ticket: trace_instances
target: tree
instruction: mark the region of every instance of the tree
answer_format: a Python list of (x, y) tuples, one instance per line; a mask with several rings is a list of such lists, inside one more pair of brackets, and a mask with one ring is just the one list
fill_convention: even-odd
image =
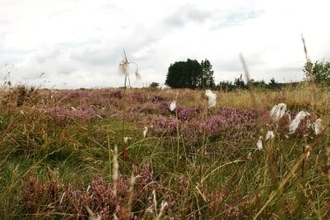
[(274, 90), (275, 89), (280, 89), (281, 88), (281, 84), (277, 82), (276, 82), (274, 78), (272, 78), (268, 84), (268, 86), (269, 88)]
[(316, 84), (327, 86), (330, 86), (330, 64), (329, 62), (321, 61), (317, 61), (314, 63), (312, 63), (309, 59), (308, 61), (305, 65), (303, 71), (306, 75), (306, 79), (309, 80), (314, 80)]
[(129, 62), (127, 57), (126, 54), (125, 50), (123, 49), (124, 58), (123, 61), (120, 62), (119, 66), (119, 70), (120, 74), (124, 76), (124, 88), (127, 88), (127, 80), (128, 82), (129, 87), (130, 85), (129, 73), (130, 74), (129, 68), (130, 64), (134, 64), (136, 67), (136, 69), (135, 74), (137, 79), (140, 79), (141, 77), (139, 73), (138, 72), (138, 68), (137, 64), (133, 62)]
[(159, 87), (159, 83), (155, 82), (153, 82), (148, 86), (151, 88), (155, 88)]
[(244, 81), (242, 75), (242, 73), (239, 78), (235, 78), (234, 84), (236, 88), (241, 89), (246, 89), (247, 87), (247, 86)]
[(170, 65), (165, 83), (167, 85), (173, 88), (188, 88), (192, 89), (201, 88), (209, 88), (214, 87), (213, 73), (211, 64), (208, 60), (202, 61), (202, 65), (196, 60), (187, 59), (187, 61), (179, 61), (174, 63)]
[(225, 92), (229, 92), (235, 90), (236, 88), (234, 84), (230, 81), (222, 81), (217, 85), (217, 89)]
[(209, 60), (205, 59), (205, 61), (201, 61), (202, 71), (203, 69), (202, 79), (200, 87), (204, 89), (208, 88), (211, 89), (215, 87), (214, 76), (213, 78), (214, 71), (212, 70), (212, 66)]
[(266, 89), (268, 87), (267, 83), (263, 80), (259, 81), (255, 81), (254, 79), (251, 79), (251, 82), (254, 88), (261, 89)]

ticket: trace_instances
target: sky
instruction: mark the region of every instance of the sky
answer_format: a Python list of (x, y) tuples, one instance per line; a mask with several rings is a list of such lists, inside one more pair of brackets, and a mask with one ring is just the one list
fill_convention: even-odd
[(0, 0), (0, 84), (9, 79), (13, 85), (21, 84), (51, 88), (63, 89), (121, 87), (124, 83), (124, 77), (119, 74), (118, 67), (123, 58), (123, 48), (126, 52), (128, 61), (136, 63), (142, 78), (139, 80), (134, 77), (135, 65), (130, 66), (130, 79), (132, 87), (149, 86), (153, 81), (163, 85), (170, 65), (178, 61), (185, 61), (189, 58), (200, 61), (208, 59), (213, 67), (216, 85), (221, 81), (233, 81), (244, 72), (240, 58), (240, 54), (244, 57), (251, 79), (268, 81), (273, 78), (278, 82), (291, 82), (303, 80), (305, 76), (302, 70), (306, 60), (301, 39), (303, 34), (307, 48), (310, 61), (330, 61), (330, 30), (327, 25), (330, 18), (327, 1), (323, 0), (303, 1), (289, 0), (168, 0), (164, 1), (150, 0), (131, 1), (127, 0), (59, 0), (55, 1), (45, 0)]

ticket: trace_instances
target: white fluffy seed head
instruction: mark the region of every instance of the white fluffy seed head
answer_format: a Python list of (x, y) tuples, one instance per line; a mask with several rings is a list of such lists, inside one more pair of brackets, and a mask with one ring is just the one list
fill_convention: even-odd
[(143, 130), (143, 137), (145, 138), (147, 134), (148, 130), (148, 127), (146, 125)]
[(266, 136), (265, 140), (272, 139), (275, 137), (275, 136), (273, 131), (268, 131), (266, 135)]
[(176, 108), (176, 101), (174, 101), (176, 100), (172, 101), (169, 108), (172, 113)]
[(263, 149), (263, 145), (262, 140), (263, 139), (262, 136), (259, 136), (259, 138), (257, 142), (257, 148), (258, 150), (262, 150)]
[(322, 124), (322, 120), (323, 119), (319, 118), (313, 123), (313, 126), (312, 126), (316, 135), (322, 134), (324, 129)]
[(305, 111), (300, 111), (296, 116), (291, 122), (289, 126), (289, 131), (290, 133), (294, 133), (298, 127), (301, 121), (305, 119), (305, 117), (309, 116), (311, 114)]
[(208, 90), (205, 91), (205, 95), (208, 99), (208, 108), (215, 107), (216, 105), (216, 94), (212, 92), (212, 91), (208, 89)]
[(306, 156), (306, 158), (307, 160), (310, 155), (311, 147), (310, 145), (306, 145), (305, 148)]
[(124, 137), (124, 143), (126, 143), (130, 140), (132, 140), (132, 138), (130, 137)]
[(280, 103), (278, 104), (273, 106), (270, 112), (270, 116), (272, 117), (274, 121), (279, 121), (285, 114), (287, 109), (287, 105), (284, 103)]

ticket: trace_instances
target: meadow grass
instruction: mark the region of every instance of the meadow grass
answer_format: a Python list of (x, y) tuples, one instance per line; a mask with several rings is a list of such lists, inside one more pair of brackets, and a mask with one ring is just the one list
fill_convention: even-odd
[[(330, 153), (328, 124), (329, 120), (329, 90), (323, 89), (311, 90), (308, 84), (302, 83), (295, 87), (289, 87), (276, 91), (254, 90), (255, 105), (251, 99), (251, 94), (244, 90), (227, 93), (217, 91), (217, 107), (208, 108), (205, 92), (200, 90), (116, 89), (106, 88), (102, 89), (56, 90), (32, 89), (22, 86), (1, 90), (0, 127), (1, 131), (0, 166), (0, 219), (187, 219), (328, 219), (330, 215)], [(311, 112), (310, 121), (321, 118), (325, 128), (322, 134), (316, 135), (303, 121), (294, 134), (289, 134), (290, 119), (284, 117), (276, 123), (272, 120), (269, 113), (271, 108), (278, 103), (286, 103), (292, 118), (301, 110)], [(263, 148), (259, 151), (256, 144), (260, 135), (264, 137), (269, 130), (274, 132), (275, 138), (263, 139)], [(177, 104), (175, 111), (170, 111), (169, 106), (174, 99)], [(143, 127), (148, 127), (148, 133), (143, 137)]]

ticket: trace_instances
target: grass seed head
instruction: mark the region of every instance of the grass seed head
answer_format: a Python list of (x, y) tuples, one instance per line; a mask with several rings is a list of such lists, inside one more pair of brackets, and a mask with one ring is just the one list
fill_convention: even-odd
[(323, 125), (322, 124), (322, 119), (320, 118), (318, 118), (313, 124), (312, 126), (314, 130), (316, 135), (322, 134), (324, 129)]
[(145, 139), (148, 131), (148, 127), (146, 125), (143, 130), (143, 136)]
[(307, 154), (306, 153), (306, 158), (307, 160), (310, 155), (311, 147), (310, 145), (306, 145), (305, 147), (305, 151)]
[(206, 90), (205, 93), (205, 95), (208, 99), (208, 108), (215, 107), (216, 105), (216, 94), (214, 93), (210, 90)]
[(176, 101), (174, 101), (176, 100), (172, 101), (169, 108), (172, 113), (176, 108)]
[(285, 114), (287, 109), (287, 105), (284, 103), (280, 103), (278, 104), (273, 106), (270, 112), (270, 116), (272, 117), (274, 121), (279, 121)]
[(116, 145), (114, 149), (113, 160), (113, 173), (112, 177), (113, 183), (113, 192), (115, 199), (117, 195), (117, 186), (119, 175), (119, 171), (118, 154), (118, 149)]
[(272, 139), (275, 137), (275, 136), (273, 131), (268, 131), (266, 135), (266, 136), (265, 140)]
[(124, 137), (124, 143), (126, 143), (130, 140), (132, 140), (132, 138), (130, 137)]
[(311, 114), (305, 111), (300, 111), (296, 116), (291, 122), (289, 126), (289, 133), (295, 133), (296, 130), (299, 126), (300, 122), (306, 118), (306, 117), (310, 115)]
[(257, 142), (257, 148), (258, 150), (262, 150), (263, 148), (263, 142), (262, 144), (263, 137), (261, 136), (259, 136), (259, 138)]

